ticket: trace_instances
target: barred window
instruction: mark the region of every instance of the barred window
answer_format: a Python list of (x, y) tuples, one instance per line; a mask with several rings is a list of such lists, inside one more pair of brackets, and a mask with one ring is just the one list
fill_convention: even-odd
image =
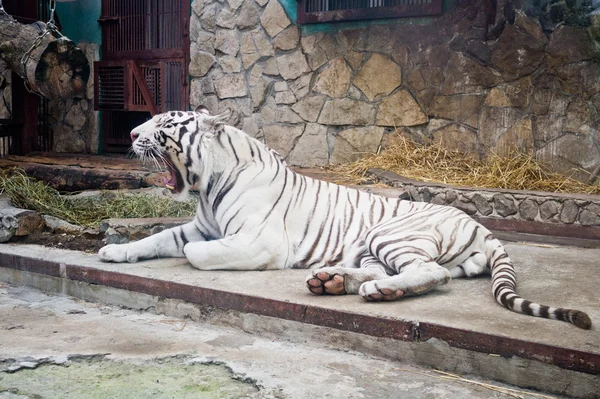
[(312, 23), (342, 21), (385, 18), (429, 16), (441, 14), (442, 8), (442, 0), (298, 0), (298, 23), (305, 24)]

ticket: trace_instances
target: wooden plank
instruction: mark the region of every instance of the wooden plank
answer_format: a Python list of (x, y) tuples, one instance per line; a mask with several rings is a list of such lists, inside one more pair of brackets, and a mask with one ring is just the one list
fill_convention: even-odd
[(150, 113), (153, 116), (159, 113), (158, 108), (146, 83), (146, 81), (143, 75), (140, 67), (136, 60), (129, 60), (128, 63), (130, 67), (133, 74), (134, 78), (138, 85), (140, 89), (142, 95)]

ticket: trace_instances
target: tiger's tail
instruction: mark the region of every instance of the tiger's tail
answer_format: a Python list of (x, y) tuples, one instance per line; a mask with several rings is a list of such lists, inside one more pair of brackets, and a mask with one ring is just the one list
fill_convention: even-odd
[(518, 313), (521, 313), (533, 316), (569, 322), (582, 329), (590, 329), (592, 325), (591, 319), (585, 312), (573, 309), (557, 308), (539, 304), (526, 300), (516, 294), (516, 273), (511, 261), (501, 243), (496, 239), (489, 239), (487, 247), (489, 252), (487, 255), (491, 272), (492, 292), (496, 301), (508, 309)]

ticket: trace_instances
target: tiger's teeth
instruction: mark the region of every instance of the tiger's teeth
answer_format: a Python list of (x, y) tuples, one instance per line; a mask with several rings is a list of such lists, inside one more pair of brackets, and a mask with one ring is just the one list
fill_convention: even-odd
[(167, 188), (171, 190), (173, 190), (176, 188), (172, 185), (167, 184), (166, 187)]

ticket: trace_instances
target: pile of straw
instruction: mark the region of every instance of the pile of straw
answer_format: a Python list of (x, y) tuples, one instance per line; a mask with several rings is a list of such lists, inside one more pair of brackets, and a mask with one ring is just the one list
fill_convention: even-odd
[(37, 211), (42, 214), (54, 216), (75, 224), (86, 227), (97, 228), (102, 220), (110, 218), (135, 218), (191, 216), (195, 214), (197, 204), (193, 201), (181, 202), (175, 201), (170, 198), (144, 194), (128, 195), (121, 193), (103, 195), (100, 199), (96, 198), (71, 198), (67, 195), (62, 195), (57, 191), (41, 182), (29, 177), (21, 170), (12, 170), (10, 171), (0, 171), (0, 193), (6, 194), (11, 200), (15, 207)]
[(600, 194), (600, 184), (588, 185), (566, 176), (549, 172), (538, 162), (532, 154), (526, 154), (515, 151), (508, 156), (493, 156), (483, 161), (476, 159), (471, 155), (445, 149), (437, 144), (419, 145), (399, 135), (395, 141), (383, 152), (367, 156), (355, 162), (335, 167), (336, 172), (343, 174), (345, 178), (359, 182), (367, 180), (366, 173), (369, 168), (384, 169), (405, 177), (426, 182), (444, 183), (449, 185), (518, 190), (528, 190), (550, 192)]

